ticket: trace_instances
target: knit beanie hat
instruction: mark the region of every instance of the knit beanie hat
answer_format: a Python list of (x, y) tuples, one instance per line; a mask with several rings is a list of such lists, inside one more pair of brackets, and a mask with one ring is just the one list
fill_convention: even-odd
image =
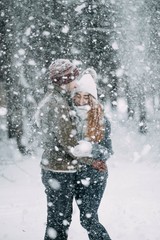
[(79, 74), (78, 68), (71, 62), (67, 59), (58, 59), (51, 63), (51, 64), (49, 68), (50, 76), (51, 81), (55, 84), (60, 86), (64, 84), (67, 84), (75, 80), (76, 78)]
[(90, 68), (86, 69), (82, 74), (82, 76), (79, 81), (77, 81), (78, 86), (74, 91), (74, 93), (81, 92), (86, 92), (90, 94), (96, 99), (98, 98), (97, 95), (97, 90), (96, 81), (95, 83), (97, 76), (97, 75), (94, 69)]

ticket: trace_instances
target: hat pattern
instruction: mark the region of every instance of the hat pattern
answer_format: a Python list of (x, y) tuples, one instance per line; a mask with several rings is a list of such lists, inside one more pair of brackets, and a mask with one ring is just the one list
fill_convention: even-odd
[(60, 86), (60, 85), (67, 84), (75, 80), (76, 78), (79, 74), (78, 68), (69, 60), (67, 59), (58, 59), (51, 63), (51, 64), (49, 68), (50, 74), (50, 78), (52, 82)]

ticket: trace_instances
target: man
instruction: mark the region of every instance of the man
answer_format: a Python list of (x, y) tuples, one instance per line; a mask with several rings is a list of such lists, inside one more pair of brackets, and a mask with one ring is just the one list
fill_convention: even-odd
[[(74, 113), (70, 108), (69, 104), (70, 100), (70, 92), (77, 86), (75, 81), (79, 74), (77, 67), (73, 63), (66, 59), (59, 59), (52, 63), (49, 69), (50, 71), (51, 88), (49, 92), (41, 102), (39, 105), (36, 115), (36, 124), (40, 127), (42, 139), (42, 144), (44, 151), (42, 155), (41, 168), (42, 166), (42, 181), (45, 186), (45, 190), (47, 197), (47, 224), (45, 236), (45, 240), (53, 239), (62, 240), (67, 240), (67, 232), (71, 221), (72, 209), (72, 204), (74, 193), (74, 174), (78, 166), (76, 157), (72, 154), (74, 147), (78, 145), (76, 134), (76, 128), (74, 123), (72, 120)], [(87, 156), (90, 154), (85, 146), (83, 156)]]

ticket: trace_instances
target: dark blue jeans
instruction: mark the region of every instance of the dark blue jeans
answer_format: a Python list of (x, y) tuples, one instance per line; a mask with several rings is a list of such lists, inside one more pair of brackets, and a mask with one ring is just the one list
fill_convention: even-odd
[(88, 234), (90, 240), (111, 240), (106, 230), (103, 226), (99, 221), (97, 212), (105, 189), (108, 173), (98, 171), (89, 166), (83, 166), (80, 170), (74, 173), (66, 173), (46, 171), (42, 170), (42, 181), (45, 186), (45, 190), (47, 197), (47, 224), (45, 236), (45, 240), (49, 240), (53, 239), (60, 240), (67, 240), (68, 234), (68, 230), (71, 222), (72, 216), (72, 209), (73, 197), (75, 197), (78, 206), (80, 211), (80, 221), (82, 226), (87, 230)]

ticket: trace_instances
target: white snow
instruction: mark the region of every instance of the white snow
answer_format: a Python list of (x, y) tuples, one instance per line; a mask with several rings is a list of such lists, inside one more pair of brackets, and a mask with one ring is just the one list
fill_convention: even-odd
[(44, 36), (48, 37), (50, 34), (50, 32), (48, 31), (43, 31), (42, 35), (43, 33), (43, 37)]
[(57, 233), (55, 229), (51, 228), (48, 228), (48, 234), (51, 239), (55, 239), (57, 237)]
[(7, 109), (5, 107), (1, 107), (0, 110), (0, 116), (5, 116), (7, 113)]
[(25, 54), (25, 50), (21, 48), (21, 49), (18, 50), (19, 55), (24, 55)]
[(118, 44), (117, 42), (113, 42), (112, 44), (112, 48), (115, 50), (118, 50), (119, 49)]
[(66, 34), (67, 33), (69, 32), (69, 26), (68, 25), (64, 25), (61, 31)]
[(4, 17), (5, 15), (4, 11), (1, 11), (1, 17)]
[(81, 183), (85, 186), (88, 187), (90, 183), (90, 178), (85, 178), (87, 179), (81, 179)]
[(79, 14), (81, 14), (83, 9), (84, 7), (85, 9), (86, 4), (84, 3), (80, 5), (75, 8), (75, 11)]
[(41, 72), (44, 74), (47, 70), (45, 67), (41, 69)]
[(28, 36), (31, 34), (31, 29), (32, 28), (28, 27), (25, 32), (25, 35)]
[(135, 46), (135, 49), (138, 49), (140, 51), (144, 51), (145, 48), (144, 45), (139, 45)]
[(32, 66), (35, 66), (36, 64), (36, 63), (33, 59), (29, 59), (28, 64)]
[(34, 19), (33, 15), (32, 17), (31, 15), (29, 18), (30, 21)]
[(49, 179), (49, 181), (48, 181), (51, 188), (55, 190), (61, 189), (59, 188), (61, 187), (59, 182), (55, 179)]
[(116, 70), (116, 76), (118, 77), (122, 77), (124, 73), (124, 69), (120, 68)]
[[(139, 135), (136, 129), (135, 123), (129, 121), (125, 123), (119, 121), (110, 113), (112, 125), (112, 135), (114, 151), (115, 153), (108, 162), (109, 176), (106, 189), (99, 210), (99, 216), (102, 223), (105, 226), (113, 240), (160, 240), (160, 192), (159, 188), (160, 178), (160, 147), (159, 149), (160, 135), (154, 124), (150, 123), (149, 127), (150, 131), (146, 136)], [(43, 185), (41, 181), (40, 166), (40, 156), (24, 157), (17, 151), (14, 140), (7, 140), (5, 137), (0, 143), (0, 162), (1, 166), (0, 171), (0, 187), (1, 191), (0, 204), (0, 226), (1, 229), (0, 240), (15, 240), (19, 239), (28, 240), (35, 240), (36, 239), (43, 240), (45, 229), (47, 207), (45, 194)], [(74, 200), (72, 223), (69, 232), (69, 240), (88, 240), (86, 231), (80, 226), (79, 219), (79, 211)], [(56, 231), (50, 228), (50, 234), (53, 239), (56, 237)], [(58, 188), (58, 183), (52, 180), (52, 186)], [(80, 199), (77, 204), (81, 204)]]

